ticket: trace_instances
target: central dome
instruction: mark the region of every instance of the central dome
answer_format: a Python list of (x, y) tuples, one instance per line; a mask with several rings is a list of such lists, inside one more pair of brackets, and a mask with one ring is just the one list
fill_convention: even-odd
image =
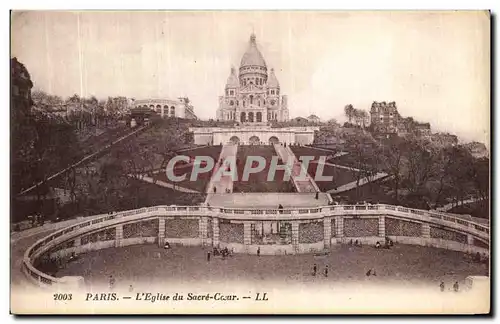
[(240, 67), (253, 66), (258, 66), (267, 68), (265, 61), (260, 51), (258, 50), (256, 42), (256, 37), (253, 33), (250, 38), (250, 43), (248, 48), (241, 60)]

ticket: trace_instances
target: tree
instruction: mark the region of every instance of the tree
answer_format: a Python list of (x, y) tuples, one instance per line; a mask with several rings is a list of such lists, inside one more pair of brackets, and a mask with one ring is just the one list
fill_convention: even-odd
[(484, 157), (485, 158), (475, 159), (472, 165), (470, 171), (471, 173), (469, 178), (473, 179), (473, 183), (475, 188), (477, 197), (483, 200), (489, 199), (490, 176), (489, 159)]
[(473, 157), (470, 153), (465, 147), (461, 146), (451, 148), (451, 157), (452, 163), (449, 170), (450, 180), (454, 196), (455, 202), (463, 201), (466, 197), (468, 192), (470, 192), (473, 186), (471, 175), (473, 174), (472, 168), (474, 161)]
[(366, 125), (366, 119), (368, 118), (368, 114), (367, 111), (363, 110), (359, 110), (359, 117), (361, 118), (360, 127), (361, 125), (363, 129), (364, 129)]
[(356, 181), (356, 191), (355, 195), (357, 200), (359, 197), (359, 188), (361, 179), (371, 176), (374, 167), (373, 166), (374, 161), (372, 159), (373, 155), (370, 154), (367, 150), (367, 146), (361, 137), (355, 136), (347, 139), (347, 144), (351, 152), (350, 155), (353, 159), (353, 164), (350, 170), (352, 174)]
[(81, 97), (76, 94), (74, 94), (74, 95), (68, 98), (67, 101), (69, 103), (80, 104), (81, 102)]
[(48, 107), (49, 109), (53, 109), (58, 106), (59, 106), (64, 103), (63, 99), (59, 96), (53, 95), (48, 94), (41, 90), (37, 89), (32, 91), (32, 95), (31, 96), (34, 104), (43, 107)]
[(354, 107), (350, 104), (349, 104), (344, 107), (344, 111), (345, 115), (348, 119), (348, 120), (351, 125), (352, 119), (354, 116), (355, 111)]
[(453, 165), (453, 150), (452, 146), (447, 148), (443, 148), (439, 150), (436, 155), (434, 166), (434, 170), (433, 175), (434, 184), (431, 183), (429, 190), (431, 195), (431, 199), (433, 202), (433, 209), (437, 208), (441, 203), (443, 197), (448, 195), (446, 194), (450, 192), (450, 171)]
[(392, 178), (393, 189), (395, 196), (396, 203), (399, 201), (399, 193), (400, 183), (401, 183), (404, 164), (404, 158), (406, 151), (406, 141), (403, 139), (398, 137), (391, 140), (388, 144), (383, 147), (382, 154), (382, 161), (384, 166), (388, 173)]
[(408, 153), (407, 158), (407, 170), (406, 179), (407, 189), (413, 194), (421, 194), (424, 186), (431, 177), (433, 169), (433, 155), (431, 151), (420, 142), (416, 141), (409, 141), (407, 144)]

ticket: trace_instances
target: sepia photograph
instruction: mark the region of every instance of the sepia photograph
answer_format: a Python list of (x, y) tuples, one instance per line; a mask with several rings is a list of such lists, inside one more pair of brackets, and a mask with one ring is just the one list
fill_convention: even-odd
[(147, 10), (67, 11), (11, 10), (10, 23), (10, 314), (166, 314), (487, 314), (491, 313), (490, 206), (491, 12), (483, 11), (183, 10)]

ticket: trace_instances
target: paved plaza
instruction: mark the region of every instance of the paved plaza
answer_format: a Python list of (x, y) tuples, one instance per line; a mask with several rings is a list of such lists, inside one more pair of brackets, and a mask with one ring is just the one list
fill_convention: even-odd
[[(169, 251), (153, 245), (138, 245), (121, 248), (114, 248), (91, 252), (80, 256), (78, 260), (70, 263), (58, 272), (56, 276), (77, 275), (84, 276), (88, 285), (107, 285), (110, 274), (117, 279), (117, 284), (127, 287), (131, 284), (143, 283), (151, 286), (160, 282), (188, 283), (193, 282), (225, 282), (229, 284), (236, 281), (263, 282), (267, 281), (276, 282), (303, 283), (304, 285), (332, 283), (344, 284), (365, 282), (374, 283), (393, 283), (420, 286), (425, 285), (434, 286), (437, 292), (442, 280), (450, 286), (455, 281), (462, 283), (468, 275), (488, 275), (487, 264), (470, 261), (463, 253), (433, 248), (405, 245), (396, 245), (392, 250), (376, 249), (371, 246), (356, 247), (350, 246), (333, 246), (328, 255), (305, 254), (301, 255), (261, 256), (241, 254), (236, 254), (225, 259), (214, 257), (208, 263), (206, 255), (208, 248), (175, 246)], [(315, 263), (319, 269), (316, 277), (311, 274)], [(326, 265), (330, 266), (327, 278), (322, 274)], [(376, 272), (376, 276), (365, 276), (369, 269)]]

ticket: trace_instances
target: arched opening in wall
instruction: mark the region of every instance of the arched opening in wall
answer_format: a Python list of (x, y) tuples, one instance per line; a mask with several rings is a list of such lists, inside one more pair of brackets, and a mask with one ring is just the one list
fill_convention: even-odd
[(163, 108), (163, 112), (165, 116), (165, 113), (168, 117), (169, 108), (168, 105), (164, 105)]
[(154, 105), (151, 105), (148, 107), (152, 110), (154, 110)]
[(157, 105), (155, 111), (157, 112), (161, 112), (161, 105)]
[(235, 144), (239, 144), (240, 140), (237, 136), (232, 136), (229, 141), (229, 143)]
[(256, 121), (258, 122), (262, 122), (262, 114), (261, 112), (257, 112), (256, 115)]
[(241, 112), (240, 117), (240, 122), (246, 122), (246, 114), (245, 112)]
[(253, 104), (253, 95), (250, 95), (249, 99), (250, 97), (250, 104)]
[(255, 136), (250, 137), (249, 141), (250, 145), (258, 145), (260, 144), (260, 140), (259, 137), (258, 137), (254, 135)]
[(249, 112), (248, 115), (248, 121), (250, 122), (254, 122), (254, 114), (253, 112)]
[(170, 111), (170, 115), (171, 117), (175, 117), (175, 107), (173, 106), (171, 106)]
[(271, 136), (269, 139), (269, 143), (272, 144), (278, 144), (280, 143), (279, 139), (275, 136)]

